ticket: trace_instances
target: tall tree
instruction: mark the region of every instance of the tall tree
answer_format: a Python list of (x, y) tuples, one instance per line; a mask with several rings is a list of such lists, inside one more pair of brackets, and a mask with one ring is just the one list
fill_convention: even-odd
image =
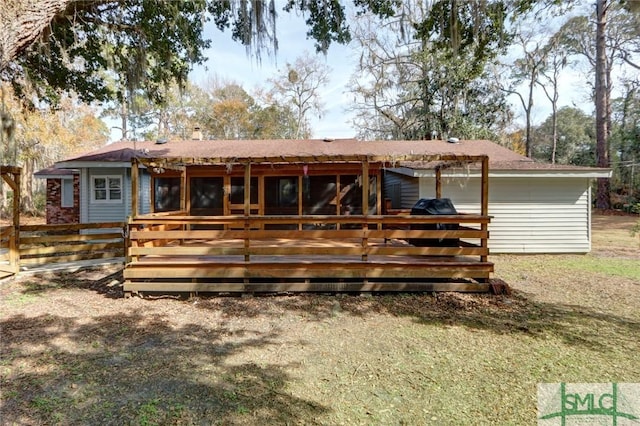
[(285, 68), (276, 76), (268, 80), (272, 85), (271, 92), (272, 97), (280, 104), (289, 104), (296, 115), (295, 130), (295, 139), (308, 138), (312, 133), (309, 120), (310, 114), (316, 114), (320, 117), (324, 113), (320, 90), (329, 83), (331, 69), (320, 56), (314, 55), (306, 52), (292, 63), (286, 63)]
[[(52, 111), (48, 108), (32, 109), (25, 108), (17, 97), (13, 96), (10, 89), (2, 86), (5, 96), (4, 105), (15, 121), (15, 129), (10, 143), (0, 145), (0, 158), (23, 168), (22, 189), (21, 210), (27, 212), (36, 212), (33, 196), (37, 188), (37, 183), (32, 174), (40, 168), (46, 167), (65, 157), (102, 146), (108, 139), (108, 131), (103, 122), (96, 117), (96, 111), (82, 104), (76, 99), (64, 96), (61, 100), (57, 111)], [(4, 195), (0, 194), (3, 206), (5, 199)]]
[(640, 76), (635, 77), (623, 80), (621, 86), (621, 95), (612, 100), (612, 119), (611, 140), (612, 164), (614, 171), (614, 182), (617, 188), (618, 192), (628, 197), (630, 203), (640, 203)]
[[(556, 163), (586, 166), (596, 166), (595, 151), (596, 139), (594, 117), (577, 108), (564, 106), (558, 109), (556, 113), (551, 113), (539, 126), (535, 126), (532, 133), (533, 141), (533, 158), (549, 162), (555, 154)], [(557, 134), (557, 140), (554, 144), (553, 134)]]
[(475, 137), (503, 120), (501, 113), (507, 111), (504, 96), (496, 92), (491, 81), (485, 78), (485, 66), (501, 49), (509, 38), (504, 23), (507, 11), (505, 1), (469, 1), (441, 0), (430, 3), (408, 1), (400, 4), (394, 16), (379, 23), (372, 16), (361, 19), (355, 33), (361, 55), (357, 72), (352, 78), (357, 112), (356, 125), (361, 128), (360, 137), (388, 138), (429, 139), (436, 136), (445, 137), (451, 133), (461, 137)]
[(514, 96), (519, 100), (523, 110), (525, 119), (524, 138), (526, 157), (532, 157), (533, 151), (533, 137), (532, 133), (533, 125), (532, 118), (536, 88), (540, 85), (541, 77), (546, 71), (547, 65), (547, 57), (550, 51), (546, 45), (547, 41), (544, 35), (546, 31), (540, 31), (540, 27), (545, 25), (534, 20), (534, 26), (530, 16), (518, 23), (515, 38), (515, 47), (519, 54), (517, 58), (512, 62), (508, 58), (506, 63), (501, 63), (501, 68), (505, 74), (509, 76), (507, 84), (501, 83), (501, 88), (504, 92)]
[[(614, 84), (612, 72), (617, 65), (637, 68), (637, 58), (640, 53), (640, 13), (625, 3), (612, 2), (608, 0), (596, 0), (594, 14), (590, 16), (576, 16), (565, 24), (563, 41), (572, 53), (584, 57), (590, 65), (594, 76), (593, 90), (596, 115), (597, 151), (598, 167), (610, 167), (610, 149), (609, 142), (611, 127), (611, 100)], [(610, 208), (610, 180), (600, 178), (597, 183), (596, 207), (603, 208)]]
[[(595, 43), (596, 47), (595, 62), (595, 100), (596, 122), (596, 137), (597, 141), (596, 150), (596, 158), (598, 167), (609, 167), (608, 136), (609, 138), (609, 120), (610, 114), (609, 105), (611, 89), (610, 72), (610, 68), (606, 50), (606, 36), (607, 18), (608, 10), (610, 5), (608, 0), (596, 0), (596, 38)], [(602, 178), (598, 178), (598, 185), (596, 203), (596, 207), (606, 209), (610, 208), (610, 183), (608, 179)]]
[(559, 80), (561, 72), (567, 65), (567, 58), (568, 54), (566, 48), (561, 44), (559, 35), (554, 35), (547, 43), (543, 50), (542, 58), (544, 62), (539, 71), (539, 75), (536, 84), (542, 88), (545, 95), (551, 104), (552, 110), (551, 118), (552, 122), (552, 143), (551, 164), (556, 163), (556, 156), (558, 140), (557, 119), (559, 97), (560, 93)]

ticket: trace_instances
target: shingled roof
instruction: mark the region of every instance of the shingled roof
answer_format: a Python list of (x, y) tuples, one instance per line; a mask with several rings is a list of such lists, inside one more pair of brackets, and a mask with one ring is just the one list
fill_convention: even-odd
[[(161, 143), (150, 141), (121, 141), (112, 143), (92, 152), (60, 162), (56, 167), (77, 167), (81, 163), (94, 163), (131, 162), (131, 158), (162, 158), (167, 159), (190, 158), (195, 159), (200, 158), (255, 159), (271, 157), (308, 157), (339, 158), (345, 156), (356, 156), (400, 158), (404, 155), (423, 155), (488, 156), (491, 170), (587, 170), (594, 171), (595, 168), (539, 163), (488, 140), (462, 140), (455, 144), (440, 140), (400, 141), (363, 141), (355, 139), (345, 139), (325, 140), (321, 139), (293, 140), (277, 139), (275, 140), (184, 140)], [(398, 166), (416, 169), (429, 168), (428, 163), (412, 161), (399, 162)]]

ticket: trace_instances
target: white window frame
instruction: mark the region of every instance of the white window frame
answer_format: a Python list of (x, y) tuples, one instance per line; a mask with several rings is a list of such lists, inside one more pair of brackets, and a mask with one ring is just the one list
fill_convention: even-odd
[[(61, 198), (60, 203), (62, 208), (73, 208), (75, 200), (74, 193), (74, 178), (62, 178), (60, 183), (61, 189), (60, 194)], [(69, 196), (68, 191), (71, 191), (70, 198), (70, 204), (65, 202), (66, 198)], [(70, 188), (66, 185), (70, 184)]]
[[(91, 189), (91, 202), (101, 204), (122, 204), (124, 196), (123, 190), (123, 179), (122, 175), (93, 175), (90, 177)], [(109, 180), (111, 179), (118, 179), (120, 182), (120, 198), (116, 199), (110, 199)], [(96, 189), (95, 185), (96, 179), (104, 179), (105, 183), (106, 199), (96, 199)]]

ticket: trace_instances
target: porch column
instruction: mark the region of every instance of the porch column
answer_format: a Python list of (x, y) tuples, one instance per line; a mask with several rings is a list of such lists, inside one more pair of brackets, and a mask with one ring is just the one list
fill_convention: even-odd
[(438, 199), (442, 198), (442, 170), (438, 165), (435, 170), (435, 179), (436, 189), (435, 187), (436, 197)]
[(14, 273), (19, 273), (20, 253), (19, 255), (20, 240), (20, 212), (21, 190), (21, 177), (22, 169), (18, 167), (8, 166), (2, 166), (3, 170), (1, 174), (3, 180), (9, 185), (13, 192), (12, 213), (13, 237), (10, 236), (9, 253), (9, 259), (10, 267), (14, 268)]
[[(368, 216), (369, 206), (369, 164), (368, 160), (364, 160), (362, 166), (362, 213), (364, 216)], [(362, 253), (361, 257), (362, 261), (367, 261), (368, 259), (367, 251), (368, 247), (368, 239), (366, 236), (368, 228), (368, 223), (363, 223), (362, 228), (365, 234), (362, 239)]]
[(251, 164), (250, 162), (245, 165), (244, 186), (244, 212), (245, 216), (249, 216), (251, 207)]
[[(481, 215), (487, 217), (488, 215), (489, 182), (489, 160), (488, 156), (484, 156), (482, 160), (482, 169), (481, 184), (482, 188), (481, 195)], [(488, 238), (483, 238), (481, 241), (481, 245), (483, 249), (488, 249)], [(486, 221), (481, 224), (481, 230), (484, 232), (488, 232), (488, 224)], [(488, 262), (488, 256), (481, 256), (481, 262)]]
[[(251, 190), (250, 186), (251, 182), (251, 163), (249, 162), (245, 165), (244, 186), (244, 216), (245, 214), (244, 227), (245, 234), (244, 245), (245, 251), (244, 258), (245, 262), (250, 262), (250, 258), (249, 251), (250, 245), (249, 232), (251, 228), (250, 223), (248, 217), (250, 216), (251, 204)], [(245, 277), (245, 283), (248, 281)]]
[[(181, 177), (180, 175), (181, 180), (180, 203), (180, 209), (186, 212), (187, 210), (187, 189), (188, 191), (187, 184), (187, 168), (185, 165), (184, 170), (181, 171)], [(187, 214), (189, 214), (188, 211)]]
[(365, 160), (362, 165), (362, 215), (368, 215), (369, 207), (369, 183), (370, 185), (369, 176), (369, 164), (368, 160)]
[(139, 209), (138, 193), (139, 169), (139, 164), (137, 159), (133, 157), (132, 161), (131, 174), (131, 217), (135, 219), (138, 215)]

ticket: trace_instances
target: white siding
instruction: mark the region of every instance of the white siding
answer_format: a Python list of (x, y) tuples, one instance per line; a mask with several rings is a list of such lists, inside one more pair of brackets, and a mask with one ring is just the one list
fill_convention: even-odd
[[(489, 247), (493, 253), (584, 253), (590, 251), (590, 207), (589, 178), (505, 178), (491, 177), (489, 185), (489, 213), (493, 218), (489, 227), (490, 233)], [(478, 178), (443, 178), (443, 197), (451, 198), (457, 210), (461, 212), (480, 213), (480, 183)], [(402, 183), (402, 208), (411, 208), (419, 198), (435, 198), (435, 185), (434, 178), (412, 178), (387, 171), (385, 183), (385, 192), (394, 184)], [(419, 193), (414, 192), (419, 182)]]
[[(493, 217), (489, 228), (490, 232), (489, 247), (493, 253), (582, 253), (590, 251), (590, 206), (589, 179), (583, 178), (490, 178), (489, 187), (489, 214)], [(457, 210), (461, 212), (472, 213), (480, 213), (480, 183), (478, 178), (443, 178), (443, 197), (451, 198)], [(435, 196), (435, 184), (433, 178), (420, 178), (420, 198), (431, 198)]]

